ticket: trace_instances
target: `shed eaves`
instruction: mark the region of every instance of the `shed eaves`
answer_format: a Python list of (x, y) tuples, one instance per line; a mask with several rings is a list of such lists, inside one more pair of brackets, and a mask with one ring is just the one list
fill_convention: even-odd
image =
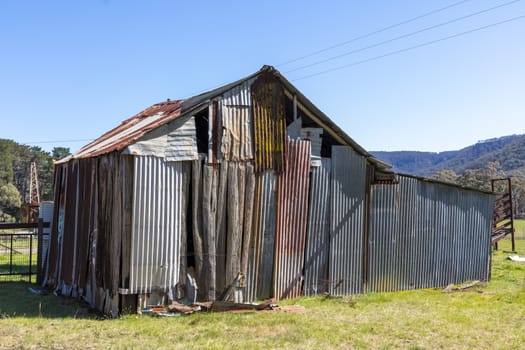
[(152, 106), (124, 121), (120, 125), (83, 147), (76, 153), (59, 161), (60, 164), (74, 158), (85, 158), (94, 157), (113, 152), (118, 152), (136, 141), (147, 133), (207, 103), (218, 96), (231, 89), (264, 72), (271, 72), (283, 85), (288, 95), (296, 96), (299, 103), (316, 117), (320, 123), (345, 144), (351, 146), (359, 154), (365, 157), (373, 164), (381, 169), (389, 169), (391, 166), (375, 158), (356, 142), (319, 109), (273, 67), (265, 65), (259, 71), (244, 78), (212, 90), (186, 99), (159, 103)]

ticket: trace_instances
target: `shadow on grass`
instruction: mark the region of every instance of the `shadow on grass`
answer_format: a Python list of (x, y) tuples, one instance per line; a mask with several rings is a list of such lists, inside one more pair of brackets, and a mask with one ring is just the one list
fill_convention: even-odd
[(36, 294), (30, 291), (30, 287), (36, 290), (42, 289), (39, 285), (27, 282), (20, 282), (0, 281), (0, 319), (22, 317), (64, 318), (83, 318), (96, 319), (100, 318), (100, 314), (90, 309), (89, 306), (76, 299), (62, 296), (57, 296), (50, 292), (45, 295)]

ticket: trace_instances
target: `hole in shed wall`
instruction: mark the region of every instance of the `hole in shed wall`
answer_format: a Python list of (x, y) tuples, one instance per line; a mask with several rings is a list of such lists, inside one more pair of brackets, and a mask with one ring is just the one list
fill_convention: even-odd
[[(311, 119), (301, 106), (297, 105), (297, 118), (301, 118), (302, 122), (302, 128), (322, 128), (324, 133), (321, 136), (322, 143), (321, 148), (321, 157), (331, 158), (331, 154), (332, 146), (337, 145), (343, 145), (330, 135), (326, 128), (321, 127), (318, 123)], [(288, 127), (294, 120), (292, 115), (294, 115), (293, 100), (287, 96), (285, 99), (285, 109), (286, 123)]]
[(204, 109), (198, 113), (194, 116), (196, 129), (197, 147), (199, 155), (203, 153), (208, 154), (208, 144), (209, 122), (209, 116), (208, 109)]

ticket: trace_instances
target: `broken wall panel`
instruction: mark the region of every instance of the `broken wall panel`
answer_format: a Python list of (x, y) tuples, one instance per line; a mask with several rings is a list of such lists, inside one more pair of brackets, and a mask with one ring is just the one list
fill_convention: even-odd
[(186, 241), (186, 216), (189, 182), (188, 178), (191, 166), (190, 162), (165, 162), (162, 158), (152, 157), (138, 157), (134, 158), (133, 224), (131, 241), (129, 293), (133, 294), (148, 293), (155, 291), (168, 292), (180, 283), (184, 284), (186, 276), (184, 267), (186, 258), (185, 253), (182, 248)]
[(332, 218), (330, 230), (330, 257), (329, 264), (330, 294), (339, 295), (357, 294), (362, 292), (363, 278), (363, 264), (362, 260), (363, 254), (365, 207), (366, 159), (355, 152), (350, 146), (332, 146), (332, 186), (331, 190), (332, 206)]
[(310, 142), (306, 140), (288, 140), (286, 151), (286, 165), (285, 170), (278, 179), (278, 186), (277, 190), (278, 196), (277, 225), (276, 230), (274, 291), (275, 297), (279, 299), (290, 297), (296, 297), (302, 295), (302, 290), (304, 259), (306, 237), (308, 206), (309, 175), (310, 169)]
[[(255, 181), (253, 169), (253, 165), (249, 163), (239, 162), (228, 162), (227, 203), (226, 208), (227, 222), (226, 250), (225, 273), (225, 285), (226, 289), (223, 293), (227, 299), (233, 300), (239, 302), (245, 300), (247, 261), (243, 264), (243, 255), (247, 260), (247, 253), (243, 253), (249, 249), (249, 242), (251, 238), (252, 220)], [(230, 289), (232, 293), (228, 292)]]
[(285, 101), (284, 89), (272, 73), (261, 73), (252, 85), (251, 89), (253, 108), (254, 131), (255, 153), (255, 171), (259, 173), (265, 170), (273, 169), (278, 173), (283, 172), (286, 134)]
[(221, 141), (221, 151), (223, 159), (230, 161), (244, 161), (254, 159), (253, 140), (253, 125), (251, 95), (251, 85), (254, 80), (248, 80), (223, 94), (219, 100), (219, 110), (221, 121), (222, 130)]
[(331, 200), (331, 159), (327, 158), (322, 158), (320, 166), (311, 168), (310, 183), (309, 204), (308, 227), (305, 254), (304, 275), (305, 273), (304, 290), (305, 295), (311, 295), (324, 293), (328, 291), (328, 273), (329, 251), (330, 223), (331, 214), (330, 210)]

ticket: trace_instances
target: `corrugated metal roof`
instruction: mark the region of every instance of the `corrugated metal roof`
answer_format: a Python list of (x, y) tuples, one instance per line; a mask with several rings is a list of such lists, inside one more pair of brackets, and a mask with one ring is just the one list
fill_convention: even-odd
[(147, 133), (164, 124), (203, 105), (207, 105), (211, 100), (263, 73), (270, 73), (283, 84), (286, 96), (296, 96), (298, 104), (308, 111), (310, 116), (340, 142), (351, 147), (359, 154), (365, 157), (376, 166), (383, 169), (389, 169), (389, 165), (375, 158), (349, 136), (321, 111), (273, 67), (265, 65), (257, 72), (237, 81), (199, 95), (182, 100), (162, 102), (154, 105), (126, 120), (120, 125), (85, 146), (73, 155), (65, 158), (58, 162), (65, 162), (72, 158), (85, 158), (97, 156), (115, 151), (121, 151)]
[(147, 133), (165, 124), (181, 115), (181, 101), (169, 101), (156, 104), (148, 108), (134, 116), (122, 122), (120, 125), (83, 147), (73, 155), (63, 159), (59, 162), (65, 162), (72, 158), (84, 158), (93, 157), (116, 151), (120, 151)]

